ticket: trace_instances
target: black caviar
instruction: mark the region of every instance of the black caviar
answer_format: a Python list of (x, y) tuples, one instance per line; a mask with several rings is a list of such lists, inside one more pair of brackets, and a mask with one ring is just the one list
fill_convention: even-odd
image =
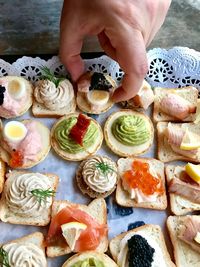
[(109, 91), (110, 88), (112, 88), (112, 84), (107, 80), (104, 74), (96, 72), (94, 72), (91, 77), (91, 84), (89, 88), (89, 90), (100, 90)]
[(4, 101), (4, 94), (6, 90), (6, 88), (5, 87), (0, 85), (0, 105), (2, 105)]
[(128, 246), (129, 254), (128, 259), (129, 263), (129, 267), (151, 267), (151, 265), (153, 261), (153, 257), (155, 250), (155, 249), (150, 246), (145, 238), (144, 238), (140, 235), (133, 235), (128, 241)]

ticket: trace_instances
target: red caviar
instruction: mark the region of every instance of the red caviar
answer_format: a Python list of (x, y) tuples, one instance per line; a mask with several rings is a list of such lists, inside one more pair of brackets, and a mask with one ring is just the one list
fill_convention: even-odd
[(127, 171), (123, 174), (123, 178), (125, 181), (130, 187), (131, 188), (135, 189), (136, 188), (140, 189), (145, 195), (151, 195), (155, 193), (161, 194), (164, 193), (164, 190), (160, 177), (154, 177), (150, 172), (149, 164), (145, 162), (139, 161), (133, 161), (132, 165), (132, 169)]
[(79, 114), (77, 121), (77, 122), (72, 128), (70, 131), (70, 135), (72, 139), (82, 146), (83, 144), (83, 140), (88, 128), (90, 124), (90, 119), (87, 119), (83, 114)]
[(22, 152), (15, 150), (17, 151), (13, 151), (11, 154), (11, 157), (9, 165), (13, 168), (21, 167), (23, 164), (24, 157), (23, 156)]

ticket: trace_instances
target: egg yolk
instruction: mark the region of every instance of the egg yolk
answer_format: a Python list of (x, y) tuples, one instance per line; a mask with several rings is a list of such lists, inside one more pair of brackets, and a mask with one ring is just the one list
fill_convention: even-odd
[(15, 126), (11, 126), (7, 128), (7, 135), (14, 138), (19, 138), (24, 136), (24, 129), (16, 125)]

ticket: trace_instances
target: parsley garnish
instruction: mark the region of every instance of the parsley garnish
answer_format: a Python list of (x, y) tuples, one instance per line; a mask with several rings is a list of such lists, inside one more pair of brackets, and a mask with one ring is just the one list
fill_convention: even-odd
[(59, 84), (59, 83), (65, 79), (66, 78), (62, 77), (59, 78), (54, 75), (48, 67), (44, 66), (41, 67), (42, 74), (41, 79), (45, 79), (50, 81), (54, 83), (57, 88)]
[(55, 196), (56, 192), (53, 190), (51, 190), (50, 188), (46, 190), (39, 189), (35, 189), (31, 191), (31, 193), (34, 197), (35, 196), (39, 203), (41, 203), (43, 201), (45, 202), (48, 197), (49, 197)]

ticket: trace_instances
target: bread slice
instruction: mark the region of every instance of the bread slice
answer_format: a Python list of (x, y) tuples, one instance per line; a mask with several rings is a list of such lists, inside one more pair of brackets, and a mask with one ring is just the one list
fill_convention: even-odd
[[(173, 193), (171, 193), (169, 194), (170, 200), (170, 205), (172, 213), (176, 215), (184, 215), (190, 212), (195, 211), (200, 211), (200, 204), (195, 203), (183, 197)], [(175, 177), (180, 178), (181, 172), (185, 170), (184, 166), (167, 165), (165, 169), (167, 182), (169, 185), (170, 180), (174, 178)]]
[[(164, 121), (180, 121), (180, 120), (174, 117), (168, 115), (162, 111), (160, 107), (160, 103), (163, 97), (164, 97), (169, 93), (174, 93), (182, 97), (186, 100), (188, 101), (195, 106), (197, 105), (198, 93), (198, 89), (194, 88), (196, 87), (189, 86), (187, 87), (179, 88), (179, 89), (159, 88), (161, 87), (154, 88), (155, 97), (154, 104), (153, 119), (155, 122)], [(187, 118), (186, 117), (183, 121), (189, 122), (194, 120), (195, 118), (195, 112), (194, 114), (190, 114)]]
[(62, 117), (58, 120), (56, 122), (53, 126), (51, 130), (51, 144), (56, 153), (61, 157), (66, 160), (73, 161), (80, 161), (85, 159), (96, 153), (100, 148), (103, 140), (103, 135), (101, 127), (98, 123), (98, 122), (91, 118), (89, 118), (90, 120), (94, 122), (98, 129), (99, 134), (98, 137), (95, 142), (87, 151), (85, 149), (85, 151), (74, 154), (66, 152), (60, 148), (54, 136), (54, 132), (56, 128), (62, 121), (74, 116), (78, 117), (79, 114), (77, 113), (72, 113)]
[(105, 254), (94, 251), (87, 251), (85, 252), (76, 254), (68, 259), (63, 265), (62, 267), (69, 267), (73, 266), (78, 262), (80, 262), (88, 259), (91, 258), (95, 259), (103, 263), (105, 265), (103, 266), (116, 267), (118, 266), (110, 257)]
[(160, 260), (162, 260), (164, 261), (166, 266), (169, 267), (175, 267), (174, 263), (172, 262), (166, 246), (165, 242), (160, 226), (156, 225), (152, 225), (148, 224), (150, 225), (145, 225), (134, 229), (127, 232), (121, 233), (123, 234), (118, 235), (112, 239), (111, 240), (109, 244), (109, 248), (112, 256), (115, 261), (117, 262), (117, 258), (119, 253), (120, 253), (121, 240), (128, 234), (129, 235), (140, 234), (140, 233), (147, 237), (150, 241), (150, 239), (160, 247), (162, 254), (162, 258), (160, 254)]
[[(37, 129), (41, 136), (41, 142), (42, 146), (43, 146), (41, 150), (37, 155), (37, 160), (35, 161), (28, 161), (22, 166), (15, 169), (26, 169), (31, 168), (36, 165), (38, 164), (45, 159), (48, 154), (51, 147), (50, 144), (50, 132), (48, 128), (42, 123), (38, 121), (35, 121), (37, 125)], [(1, 146), (0, 147), (0, 158), (9, 165), (10, 159), (11, 158), (9, 153)], [(22, 123), (26, 123), (32, 120), (23, 120)]]
[(3, 188), (5, 179), (5, 175), (6, 167), (4, 162), (0, 159), (0, 194), (3, 190)]
[(174, 254), (176, 265), (178, 267), (199, 267), (200, 265), (200, 254), (194, 250), (187, 244), (183, 241), (178, 238), (178, 234), (182, 221), (185, 217), (186, 216), (169, 216), (167, 220), (167, 225), (172, 243), (174, 248)]
[[(116, 192), (116, 202), (120, 205), (126, 207), (137, 207), (144, 208), (161, 210), (165, 210), (167, 207), (167, 202), (166, 191), (161, 195), (157, 197), (156, 201), (153, 201), (137, 203), (136, 200), (130, 198), (130, 194), (125, 190), (122, 184), (122, 179), (119, 179)], [(147, 162), (155, 171), (157, 175), (161, 178), (164, 189), (165, 189), (165, 181), (164, 164), (161, 162), (155, 159), (151, 158), (128, 158), (128, 160), (130, 159), (131, 161), (136, 160), (138, 160), (142, 162)], [(120, 176), (120, 172), (119, 170), (119, 174)], [(119, 169), (119, 164), (118, 167)]]
[(27, 93), (27, 97), (25, 102), (24, 104), (19, 111), (18, 115), (16, 116), (11, 115), (6, 113), (4, 114), (0, 114), (0, 118), (1, 117), (8, 119), (17, 117), (21, 116), (26, 113), (31, 106), (32, 106), (33, 98), (33, 87), (32, 83), (27, 80), (26, 79), (22, 77), (12, 76), (5, 76), (0, 78), (0, 83), (3, 79), (4, 80), (10, 81), (17, 78), (18, 79), (22, 80), (25, 84)]
[[(17, 177), (23, 174), (30, 173), (26, 171), (13, 171), (9, 173), (8, 173), (4, 188), (0, 202), (0, 217), (1, 221), (13, 224), (26, 225), (45, 226), (49, 224), (51, 217), (51, 213), (52, 205), (44, 211), (42, 209), (42, 213), (38, 216), (34, 218), (34, 213), (32, 217), (29, 216), (23, 217), (16, 213), (14, 213), (10, 210), (8, 205), (6, 199), (5, 193), (8, 186)], [(58, 185), (59, 179), (57, 175), (49, 173), (45, 173), (44, 175), (47, 176), (49, 181), (51, 185), (50, 189), (56, 191)], [(52, 200), (52, 204), (53, 203), (53, 201), (54, 197)], [(34, 188), (37, 189), (39, 188)]]
[[(158, 159), (162, 161), (163, 162), (169, 162), (177, 160), (180, 160), (194, 162), (200, 163), (200, 149), (196, 157), (195, 156), (190, 158), (181, 155), (173, 151), (171, 147), (168, 142), (167, 138), (165, 134), (166, 129), (168, 125), (168, 122), (159, 122), (157, 125), (158, 146)], [(191, 123), (181, 123), (179, 124), (183, 130), (186, 130), (187, 128), (192, 132), (196, 134), (200, 135), (200, 123), (196, 124), (189, 122)], [(171, 123), (173, 127), (173, 125), (175, 123)]]
[[(104, 129), (104, 134), (106, 143), (109, 148), (116, 154), (123, 157), (127, 157), (136, 156), (142, 154), (143, 154), (149, 150), (153, 142), (154, 136), (154, 128), (152, 123), (149, 117), (145, 114), (128, 109), (123, 109), (118, 111), (111, 114), (108, 118), (105, 124)], [(136, 146), (128, 146), (121, 143), (115, 138), (112, 132), (111, 128), (114, 121), (118, 118), (124, 115), (133, 115), (141, 117), (145, 119), (147, 127), (150, 133), (150, 137), (148, 141), (146, 143)]]
[[(6, 245), (16, 243), (14, 244), (24, 245), (24, 246), (28, 244), (32, 244), (39, 248), (40, 249), (45, 259), (45, 250), (44, 237), (42, 233), (40, 232), (35, 232), (31, 234), (30, 234), (14, 240), (8, 242), (3, 244), (3, 248)], [(24, 258), (22, 253), (21, 257), (24, 263), (25, 262), (27, 261), (27, 255), (28, 254), (24, 253)], [(47, 267), (47, 261), (45, 266)], [(37, 255), (36, 255), (37, 257), (39, 256)]]
[[(88, 205), (77, 204), (77, 208), (82, 210), (84, 211), (97, 220), (98, 223), (102, 224), (106, 224), (107, 222), (107, 211), (106, 204), (104, 199), (99, 198), (94, 200), (87, 206)], [(61, 246), (63, 247), (57, 246), (48, 246), (47, 249), (47, 253), (48, 257), (55, 257), (71, 253), (71, 251), (68, 245), (66, 243), (66, 246)], [(59, 211), (68, 206), (74, 205), (75, 204), (71, 202), (66, 200), (64, 201), (54, 201), (52, 209), (52, 215), (50, 216), (54, 217)], [(106, 235), (105, 237), (103, 237), (99, 245), (96, 250), (98, 252), (102, 253), (107, 251), (108, 244), (108, 240)]]

